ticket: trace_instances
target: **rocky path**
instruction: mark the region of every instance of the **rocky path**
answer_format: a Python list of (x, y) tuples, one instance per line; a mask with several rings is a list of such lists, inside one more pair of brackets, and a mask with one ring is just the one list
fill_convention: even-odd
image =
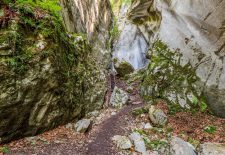
[[(134, 146), (128, 152), (119, 150), (114, 143), (112, 139), (114, 136), (119, 135), (127, 137), (129, 135), (136, 129), (144, 131), (147, 137), (158, 143), (160, 139), (164, 139), (168, 131), (172, 129), (172, 135), (177, 137), (174, 140), (174, 146), (179, 146), (179, 149), (175, 148), (175, 150), (184, 149), (181, 144), (188, 144), (184, 141), (188, 141), (192, 138), (193, 145), (203, 143), (207, 150), (209, 144), (204, 142), (212, 142), (213, 147), (222, 148), (215, 143), (216, 142), (225, 143), (225, 120), (200, 112), (194, 113), (190, 111), (178, 112), (172, 115), (168, 113), (168, 107), (163, 103), (158, 103), (157, 108), (162, 109), (168, 117), (168, 123), (163, 129), (156, 128), (153, 130), (144, 130), (143, 125), (150, 122), (148, 113), (134, 116), (131, 113), (135, 108), (142, 107), (146, 105), (141, 98), (138, 87), (138, 83), (133, 83), (131, 87), (127, 85), (124, 81), (117, 79), (115, 81), (117, 87), (131, 93), (129, 93), (130, 100), (128, 104), (119, 109), (113, 108), (106, 104), (104, 109), (100, 110), (99, 115), (93, 119), (93, 123), (89, 129), (85, 134), (80, 134), (74, 131), (74, 129), (65, 125), (37, 136), (21, 139), (7, 144), (10, 150), (8, 154), (17, 155), (126, 155), (134, 152)], [(216, 127), (214, 133), (208, 133), (205, 131), (206, 127)], [(224, 155), (225, 149), (224, 149), (220, 155)], [(108, 99), (111, 95), (111, 92), (108, 93)], [(150, 149), (148, 153), (152, 154)], [(155, 132), (159, 130), (161, 132)], [(177, 145), (176, 142), (180, 142)], [(166, 155), (164, 151), (163, 155)], [(216, 146), (214, 147), (214, 142)]]
[[(60, 141), (59, 140), (55, 140), (46, 145), (27, 145), (23, 143), (23, 147), (18, 149), (14, 149), (8, 154), (17, 155), (63, 155), (114, 155), (118, 154), (117, 147), (116, 149), (114, 143), (113, 145), (112, 137), (116, 135), (125, 135), (129, 133), (132, 128), (132, 122), (136, 119), (132, 116), (131, 111), (135, 108), (139, 107), (144, 106), (144, 104), (139, 95), (139, 91), (135, 89), (129, 95), (132, 101), (139, 104), (129, 104), (120, 109), (114, 109), (109, 107), (102, 110), (101, 115), (102, 115), (98, 123), (94, 124), (90, 130), (85, 134), (81, 136), (76, 136), (68, 137), (65, 132), (65, 136), (64, 139)], [(123, 80), (116, 79), (116, 85), (120, 88), (126, 90), (127, 86)], [(63, 131), (62, 131), (55, 135), (56, 136), (61, 135)], [(55, 131), (50, 131), (49, 130), (50, 134)], [(15, 141), (14, 144), (17, 144)], [(22, 143), (22, 142), (18, 142), (18, 143)], [(64, 131), (64, 127), (63, 128)]]
[[(116, 155), (118, 151), (114, 147), (112, 140), (111, 140), (114, 135), (127, 135), (125, 134), (129, 132), (129, 127), (132, 123), (132, 116), (130, 113), (134, 108), (139, 107), (144, 105), (142, 104), (138, 104), (140, 105), (129, 105), (125, 107), (116, 113), (116, 115), (113, 115), (101, 123), (97, 126), (93, 127), (90, 132), (84, 136), (86, 137), (75, 139), (69, 139), (65, 140), (68, 142), (60, 143), (61, 144), (53, 143), (48, 145), (37, 147), (29, 147), (22, 149), (14, 151), (9, 154), (16, 155)], [(80, 141), (78, 144), (78, 140)]]
[(130, 126), (129, 121), (132, 121), (132, 117), (130, 113), (132, 110), (133, 109), (138, 107), (143, 106), (143, 104), (140, 104), (136, 105), (129, 105), (125, 107), (116, 114), (116, 115), (111, 117), (104, 122), (103, 122), (95, 135), (93, 135), (94, 140), (90, 143), (87, 146), (88, 151), (84, 154), (91, 155), (116, 155), (117, 153), (116, 149), (112, 149), (113, 147), (112, 143), (113, 144), (111, 140), (114, 135), (126, 135), (127, 131), (126, 127)]

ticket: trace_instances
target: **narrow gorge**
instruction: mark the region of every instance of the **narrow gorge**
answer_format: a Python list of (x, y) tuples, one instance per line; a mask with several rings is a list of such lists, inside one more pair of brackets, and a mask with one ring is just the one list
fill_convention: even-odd
[(225, 155), (225, 0), (84, 0), (0, 0), (0, 147), (0, 155), (142, 155)]

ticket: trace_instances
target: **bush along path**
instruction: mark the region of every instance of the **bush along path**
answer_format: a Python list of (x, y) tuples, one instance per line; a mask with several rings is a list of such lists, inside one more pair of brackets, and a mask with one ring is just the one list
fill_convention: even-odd
[(110, 86), (105, 108), (99, 111), (94, 111), (86, 115), (84, 119), (74, 121), (68, 124), (34, 137), (29, 137), (9, 143), (0, 147), (0, 151), (5, 154), (21, 154), (30, 155), (34, 154), (41, 155), (69, 155), (73, 154), (78, 155), (127, 155), (131, 154), (156, 155), (160, 154), (165, 155), (194, 155), (198, 152), (203, 155), (207, 155), (210, 151), (216, 155), (223, 155), (225, 152), (225, 133), (225, 120), (201, 112), (185, 111), (181, 111), (176, 107), (167, 106), (166, 102), (159, 101), (154, 106), (144, 103), (140, 96), (139, 89), (139, 82), (135, 82), (128, 84), (128, 82), (116, 77), (114, 91), (110, 91), (111, 87)]

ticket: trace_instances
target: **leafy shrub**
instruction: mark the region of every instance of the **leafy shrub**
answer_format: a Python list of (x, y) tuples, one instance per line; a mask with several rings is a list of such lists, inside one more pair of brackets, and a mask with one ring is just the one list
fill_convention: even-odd
[(3, 145), (5, 146), (0, 147), (0, 153), (9, 153), (10, 151), (8, 147), (9, 146)]
[(206, 126), (204, 129), (204, 131), (210, 134), (212, 134), (216, 132), (216, 127), (212, 125), (208, 125), (210, 126)]

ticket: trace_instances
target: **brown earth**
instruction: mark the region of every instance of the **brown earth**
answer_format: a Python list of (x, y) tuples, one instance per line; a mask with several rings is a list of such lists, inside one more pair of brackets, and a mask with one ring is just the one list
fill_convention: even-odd
[[(104, 107), (100, 112), (100, 116), (96, 118), (96, 122), (92, 126), (90, 130), (85, 134), (79, 134), (74, 132), (73, 129), (66, 128), (66, 126), (61, 126), (53, 130), (44, 133), (35, 137), (35, 140), (27, 138), (14, 141), (6, 145), (11, 151), (7, 154), (20, 155), (89, 155), (114, 155), (119, 154), (117, 148), (115, 148), (111, 138), (115, 135), (127, 135), (137, 126), (137, 122), (149, 122), (147, 115), (146, 113), (145, 116), (135, 117), (131, 114), (132, 109), (138, 107), (145, 106), (145, 104), (142, 100), (139, 94), (139, 84), (134, 82), (133, 86), (134, 90), (130, 93), (131, 103), (140, 103), (138, 104), (130, 104), (118, 110), (108, 107), (107, 101), (108, 102), (112, 92), (110, 83), (109, 86), (109, 90), (106, 97), (106, 103)], [(168, 124), (166, 128), (172, 128), (172, 134), (180, 137), (187, 141), (191, 138), (200, 142), (216, 142), (225, 143), (225, 119), (218, 118), (207, 113), (197, 112), (181, 112), (171, 115), (168, 112), (169, 110), (165, 102), (158, 102), (157, 107), (162, 109), (168, 115)], [(127, 84), (122, 80), (117, 77), (114, 81), (115, 85), (124, 90), (128, 88)], [(204, 131), (204, 128), (209, 125), (216, 127), (216, 131), (210, 134)], [(116, 115), (111, 115), (112, 112), (116, 112)], [(109, 81), (113, 79), (109, 79)]]

